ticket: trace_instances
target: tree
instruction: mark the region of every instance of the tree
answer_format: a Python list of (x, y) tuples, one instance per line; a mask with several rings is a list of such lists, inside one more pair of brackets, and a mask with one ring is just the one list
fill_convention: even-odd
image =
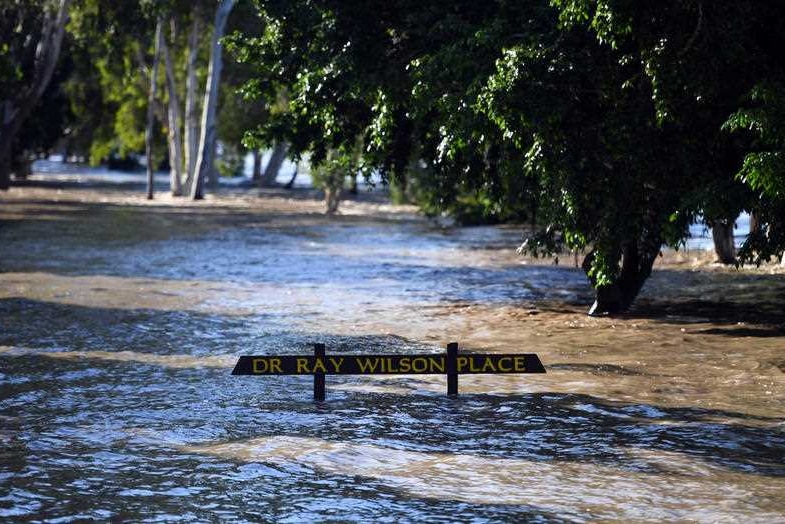
[(687, 0), (644, 5), (632, 0), (560, 0), (519, 3), (497, 2), (323, 2), (256, 2), (267, 24), (264, 37), (238, 42), (242, 58), (257, 65), (259, 80), (248, 88), (269, 97), (271, 74), (288, 92), (290, 111), (265, 123), (265, 131), (290, 141), (294, 154), (312, 149), (317, 165), (332, 149), (348, 147), (358, 135), (364, 137), (363, 167), (379, 167), (387, 178), (400, 179), (414, 158), (426, 165), (417, 182), (433, 206), (450, 209), (469, 196), (486, 208), (533, 217), (544, 228), (522, 247), (538, 255), (562, 247), (590, 250), (582, 265), (597, 293), (592, 314), (616, 313), (629, 308), (649, 275), (663, 243), (677, 246), (686, 236), (691, 221), (717, 203), (710, 187), (726, 187), (730, 201), (746, 202), (749, 187), (732, 183), (744, 148), (721, 128), (759, 76), (775, 66), (773, 51), (782, 42), (777, 24), (783, 19), (774, 2), (706, 2)]
[(197, 156), (195, 177), (191, 189), (191, 198), (195, 200), (203, 198), (204, 181), (213, 165), (217, 134), (215, 121), (222, 64), (222, 48), (221, 39), (224, 33), (226, 22), (234, 4), (234, 0), (221, 0), (216, 10), (213, 31), (210, 59), (208, 70), (208, 79), (206, 84), (201, 125), (201, 132)]
[(274, 146), (263, 174), (259, 181), (259, 185), (263, 187), (270, 187), (275, 185), (277, 176), (288, 152), (288, 144), (285, 142), (277, 142)]
[[(160, 38), (164, 59), (165, 70), (168, 99), (168, 132), (170, 175), (170, 188), (173, 196), (182, 196), (183, 145), (181, 130), (182, 126), (182, 120), (180, 110), (180, 102), (178, 98), (175, 72), (170, 50), (165, 38)], [(170, 17), (171, 36), (175, 37), (175, 19)]]
[(713, 243), (718, 262), (729, 265), (736, 263), (736, 250), (734, 240), (734, 225), (733, 221), (714, 221), (711, 225)]
[(199, 36), (201, 27), (201, 11), (199, 2), (195, 2), (192, 13), (192, 19), (188, 39), (185, 108), (185, 128), (184, 132), (186, 177), (185, 186), (185, 191), (190, 193), (190, 188), (195, 174), (199, 135), (198, 112), (198, 106), (196, 98), (197, 80), (196, 72), (197, 68)]
[(0, 6), (0, 32), (6, 40), (0, 48), (0, 127), (0, 189), (8, 189), (10, 182), (12, 149), (16, 136), (25, 120), (30, 114), (51, 80), (59, 57), (69, 13), (70, 0), (25, 0)]
[[(719, 219), (726, 224), (734, 217), (739, 205), (756, 215), (758, 225), (748, 237), (739, 253), (739, 261), (760, 263), (782, 254), (785, 249), (784, 155), (785, 135), (781, 127), (785, 92), (782, 88), (785, 69), (781, 59), (781, 50), (785, 44), (785, 6), (775, 1), (675, 1), (643, 7), (635, 2), (557, 0), (563, 19), (584, 24), (601, 40), (621, 50), (632, 45), (646, 64), (645, 74), (653, 89), (653, 97), (659, 121), (679, 122), (683, 125), (692, 120), (708, 122), (713, 133), (720, 126), (725, 133), (712, 142), (704, 139), (700, 145), (720, 158), (735, 154), (736, 158), (722, 170), (718, 178), (727, 190), (732, 184), (737, 188), (719, 194), (734, 203), (725, 205)], [(711, 208), (716, 198), (704, 198), (705, 205)], [(720, 154), (712, 144), (723, 144)]]
[[(120, 0), (109, 3), (98, 0), (80, 0), (68, 29), (73, 43), (70, 50), (79, 72), (68, 79), (72, 110), (79, 116), (78, 139), (82, 148), (88, 150), (91, 164), (97, 164), (113, 157), (125, 158), (145, 151), (149, 107), (158, 122), (168, 125), (165, 83), (157, 76), (155, 84), (156, 97), (150, 99), (152, 68), (157, 40), (155, 33), (158, 18), (165, 18), (166, 12), (151, 3), (134, 0)], [(150, 166), (158, 166), (165, 159), (166, 139), (159, 126), (151, 128), (152, 157), (147, 159)]]
[(754, 191), (754, 201), (751, 206), (751, 231), (739, 252), (740, 261), (760, 264), (778, 256), (785, 265), (785, 170), (785, 130), (782, 124), (785, 120), (785, 71), (773, 69), (770, 78), (762, 80), (751, 89), (743, 105), (726, 122), (724, 128), (730, 132), (743, 137), (746, 145), (746, 153), (737, 176)]
[(162, 20), (159, 18), (156, 25), (154, 40), (154, 50), (153, 59), (150, 76), (150, 83), (147, 113), (147, 121), (145, 131), (145, 151), (147, 159), (147, 199), (153, 199), (154, 185), (153, 144), (154, 109), (156, 102), (157, 78), (159, 60), (163, 37), (162, 32)]

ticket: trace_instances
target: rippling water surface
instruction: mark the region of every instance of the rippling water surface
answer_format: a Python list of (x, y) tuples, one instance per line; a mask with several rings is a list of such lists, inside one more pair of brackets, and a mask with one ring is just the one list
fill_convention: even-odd
[[(318, 207), (276, 200), (215, 202), (183, 208), (110, 196), (92, 204), (54, 191), (16, 190), (0, 205), (0, 277), (0, 517), (16, 520), (98, 520), (435, 521), (555, 521), (614, 520), (785, 521), (785, 344), (783, 314), (785, 287), (782, 275), (659, 268), (634, 311), (624, 319), (592, 319), (582, 315), (592, 295), (582, 274), (571, 267), (523, 264), (512, 252), (519, 232), (506, 228), (440, 229), (409, 215), (367, 205), (346, 206), (346, 215), (330, 220), (316, 213)], [(308, 352), (314, 342), (324, 342), (332, 353), (436, 352), (452, 339), (473, 350), (539, 353), (548, 375), (461, 377), (461, 397), (446, 398), (444, 377), (328, 377), (327, 403), (313, 404), (311, 380), (301, 377), (231, 377), (237, 355)]]

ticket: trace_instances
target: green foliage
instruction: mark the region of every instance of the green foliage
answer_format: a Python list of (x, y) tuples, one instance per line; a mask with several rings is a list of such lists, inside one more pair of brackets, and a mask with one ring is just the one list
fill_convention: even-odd
[(724, 129), (733, 132), (746, 132), (751, 144), (751, 150), (745, 155), (738, 177), (755, 191), (774, 199), (785, 199), (785, 82), (766, 81), (753, 87), (748, 98), (749, 104), (732, 114), (724, 125)]
[[(241, 5), (224, 42), (238, 64), (227, 63), (219, 132), (229, 149), (287, 142), (291, 156), (312, 155), (317, 181), (328, 187), (339, 187), (348, 173), (378, 169), (402, 199), (414, 199), (429, 213), (450, 212), (465, 222), (530, 221), (543, 229), (523, 246), (536, 255), (562, 248), (594, 250), (586, 271), (597, 288), (616, 285), (633, 269), (623, 259), (643, 260), (635, 270), (644, 278), (662, 242), (676, 247), (687, 237), (689, 224), (700, 215), (707, 221), (732, 219), (742, 210), (755, 210), (763, 225), (742, 250), (742, 261), (760, 261), (785, 250), (785, 176), (783, 170), (785, 151), (785, 70), (780, 55), (785, 45), (785, 6), (774, 0), (671, 0), (645, 3), (632, 0), (438, 1), (380, 0), (257, 0)], [(97, 0), (83, 0), (71, 20), (75, 52), (98, 67), (91, 73), (77, 64), (67, 86), (74, 115), (89, 122), (93, 158), (139, 149), (146, 95), (143, 71), (155, 18), (167, 13), (184, 26), (193, 11), (188, 3), (123, 1), (107, 6)], [(0, 81), (10, 85), (20, 73), (6, 57), (14, 42), (0, 46)], [(109, 122), (89, 116), (91, 99), (112, 117)]]
[[(130, 0), (108, 3), (97, 0), (79, 0), (72, 9), (68, 29), (69, 46), (62, 59), (73, 64), (73, 69), (64, 87), (69, 99), (70, 110), (75, 118), (69, 137), (69, 147), (73, 152), (86, 155), (94, 165), (113, 157), (123, 158), (144, 150), (144, 129), (146, 117), (149, 66), (154, 22), (150, 17), (149, 3)], [(157, 142), (155, 163), (160, 163), (165, 157), (163, 152), (164, 137), (162, 133), (155, 136)]]
[(40, 34), (47, 4), (47, 0), (16, 0), (12, 2), (0, 2), (0, 34), (2, 38), (0, 42), (0, 100), (4, 99), (9, 95), (25, 87), (25, 79), (31, 78), (34, 66), (31, 46), (36, 45), (37, 41), (29, 36)]
[[(44, 21), (48, 14), (56, 12), (56, 3), (46, 0), (16, 0), (0, 3), (0, 84), (0, 112), (6, 108), (6, 102), (15, 114), (20, 110), (24, 116), (18, 132), (12, 133), (11, 149), (16, 160), (25, 162), (30, 154), (45, 154), (71, 125), (73, 118), (66, 100), (64, 85), (73, 67), (72, 63), (62, 61), (55, 67), (51, 80), (40, 98), (32, 92), (33, 80), (40, 71), (36, 56)], [(21, 108), (28, 100), (38, 98), (37, 102), (28, 113)], [(0, 138), (7, 132), (5, 121), (0, 124)], [(69, 48), (66, 40), (61, 48)]]
[(330, 150), (324, 159), (319, 164), (312, 167), (311, 176), (314, 184), (325, 189), (330, 189), (335, 191), (339, 191), (344, 187), (345, 179), (357, 170), (356, 163), (352, 161), (351, 155), (344, 154), (336, 150)]
[(220, 175), (224, 177), (231, 177), (240, 176), (243, 174), (244, 162), (244, 157), (243, 152), (237, 146), (229, 144), (222, 144), (222, 153), (216, 161), (216, 167)]
[(760, 229), (751, 233), (740, 250), (738, 258), (742, 262), (750, 262), (758, 265), (781, 256), (785, 245), (785, 124), (785, 82), (774, 76), (752, 87), (743, 106), (731, 115), (724, 125), (724, 129), (739, 137), (747, 144), (746, 153), (736, 177), (755, 192), (750, 206), (761, 223)]

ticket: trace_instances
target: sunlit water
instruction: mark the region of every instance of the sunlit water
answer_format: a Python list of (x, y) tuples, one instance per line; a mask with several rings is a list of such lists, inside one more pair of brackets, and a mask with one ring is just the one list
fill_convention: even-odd
[[(184, 210), (165, 204), (84, 203), (46, 193), (10, 195), (0, 231), (0, 516), (14, 520), (357, 521), (559, 521), (612, 520), (785, 521), (785, 339), (782, 332), (785, 284), (781, 275), (660, 269), (651, 280), (634, 313), (623, 319), (592, 319), (582, 315), (592, 295), (581, 272), (571, 267), (525, 264), (512, 253), (520, 233), (514, 228), (441, 229), (403, 213), (364, 215), (364, 208), (348, 206), (346, 215), (332, 220), (311, 212), (279, 213), (264, 203), (214, 202)], [(469, 350), (539, 353), (548, 375), (461, 377), (461, 396), (448, 399), (444, 377), (328, 377), (326, 403), (312, 403), (312, 381), (306, 377), (234, 377), (229, 374), (238, 354), (307, 353), (314, 342), (324, 342), (331, 353), (438, 352), (453, 339)]]

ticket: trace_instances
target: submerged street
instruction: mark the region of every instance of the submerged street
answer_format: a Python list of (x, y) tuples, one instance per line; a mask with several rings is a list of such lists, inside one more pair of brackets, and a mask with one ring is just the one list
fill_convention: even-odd
[[(702, 263), (700, 253), (665, 253), (632, 311), (620, 319), (584, 316), (593, 296), (585, 276), (567, 257), (558, 265), (521, 258), (514, 253), (522, 232), (514, 227), (443, 228), (415, 214), (414, 209), (367, 200), (342, 204), (342, 215), (327, 218), (308, 192), (270, 192), (261, 198), (232, 193), (203, 202), (147, 201), (130, 188), (70, 183), (11, 189), (0, 206), (0, 517), (20, 519), (214, 520), (337, 521), (373, 522), (628, 519), (775, 522), (785, 514), (785, 277), (769, 269), (735, 271)], [(328, 355), (440, 353), (453, 340), (469, 351), (538, 354), (548, 374), (460, 376), (460, 397), (446, 397), (444, 376), (327, 377), (327, 402), (314, 404), (310, 377), (232, 377), (230, 373), (239, 355), (310, 354), (313, 343), (326, 343)]]

